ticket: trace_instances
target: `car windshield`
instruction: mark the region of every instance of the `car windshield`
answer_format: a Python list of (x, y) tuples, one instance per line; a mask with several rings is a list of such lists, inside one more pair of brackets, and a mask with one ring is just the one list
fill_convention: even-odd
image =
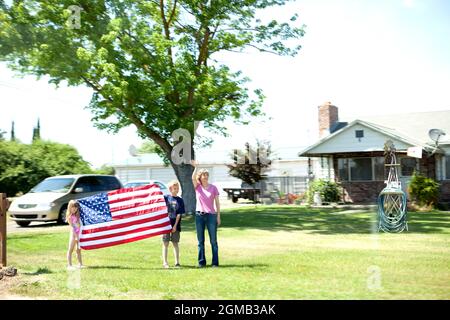
[(31, 193), (48, 192), (63, 193), (67, 193), (72, 185), (75, 179), (71, 178), (55, 178), (53, 179), (47, 179), (43, 181), (30, 190)]

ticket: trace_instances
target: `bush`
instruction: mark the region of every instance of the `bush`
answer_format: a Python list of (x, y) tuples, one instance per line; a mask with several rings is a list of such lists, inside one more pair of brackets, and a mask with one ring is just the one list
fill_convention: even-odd
[(414, 172), (414, 173), (408, 188), (408, 191), (413, 201), (414, 201), (420, 206), (434, 206), (437, 204), (439, 196), (439, 184), (431, 178), (428, 178), (418, 173)]
[(308, 196), (307, 194), (308, 203), (313, 203), (313, 197), (315, 192), (319, 192), (323, 202), (329, 202), (327, 203), (335, 202), (339, 202), (341, 197), (341, 193), (339, 185), (337, 183), (322, 179), (318, 179), (310, 183), (308, 190)]
[(0, 141), (0, 192), (5, 192), (10, 197), (27, 192), (38, 183), (49, 176), (84, 173), (91, 173), (92, 171), (88, 162), (84, 161), (75, 148), (69, 145), (57, 143), (49, 141), (36, 140), (31, 144), (23, 144), (19, 142)]

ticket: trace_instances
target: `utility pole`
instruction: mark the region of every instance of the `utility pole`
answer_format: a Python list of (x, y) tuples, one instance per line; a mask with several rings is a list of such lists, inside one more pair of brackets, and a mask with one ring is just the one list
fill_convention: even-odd
[(9, 206), (9, 202), (7, 198), (5, 193), (0, 193), (0, 266), (6, 268), (7, 264), (7, 259), (6, 236), (7, 238), (6, 229), (6, 223), (7, 225), (6, 217), (6, 213)]

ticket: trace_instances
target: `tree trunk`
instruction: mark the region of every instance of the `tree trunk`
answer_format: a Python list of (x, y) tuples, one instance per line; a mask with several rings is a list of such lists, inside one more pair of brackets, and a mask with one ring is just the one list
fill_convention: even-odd
[(172, 166), (179, 181), (181, 185), (182, 195), (185, 205), (185, 211), (191, 213), (195, 213), (196, 205), (196, 197), (195, 192), (192, 181), (193, 166), (189, 164), (181, 164), (179, 165), (172, 163)]

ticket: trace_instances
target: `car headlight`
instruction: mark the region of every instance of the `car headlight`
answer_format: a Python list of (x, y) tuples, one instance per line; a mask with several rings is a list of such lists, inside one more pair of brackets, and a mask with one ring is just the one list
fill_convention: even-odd
[(51, 210), (56, 204), (52, 202), (53, 203), (44, 203), (38, 204), (37, 209), (42, 210)]

